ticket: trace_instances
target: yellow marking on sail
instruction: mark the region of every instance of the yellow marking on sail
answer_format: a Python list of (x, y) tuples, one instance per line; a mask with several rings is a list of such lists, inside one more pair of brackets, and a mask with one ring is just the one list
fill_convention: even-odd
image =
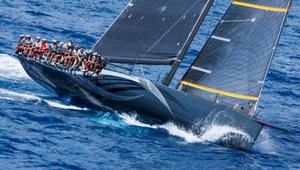
[(258, 101), (259, 99), (259, 97), (254, 96), (250, 96), (239, 94), (234, 93), (230, 92), (223, 91), (208, 87), (200, 85), (185, 81), (181, 81), (181, 84), (192, 87), (206, 91), (213, 93), (215, 93), (220, 95), (227, 96), (235, 98), (250, 100)]
[(260, 5), (250, 3), (237, 1), (238, 0), (233, 0), (232, 4), (241, 6), (253, 8), (265, 10), (279, 12), (288, 12), (289, 9), (287, 8), (283, 8), (275, 7)]

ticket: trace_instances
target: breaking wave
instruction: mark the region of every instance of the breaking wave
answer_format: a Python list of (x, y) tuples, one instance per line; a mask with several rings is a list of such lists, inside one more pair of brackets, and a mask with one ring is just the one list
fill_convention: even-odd
[(165, 129), (171, 135), (176, 136), (182, 138), (188, 143), (195, 143), (203, 141), (196, 135), (191, 132), (187, 131), (171, 122), (161, 125), (151, 125), (144, 123), (143, 123), (138, 120), (137, 121), (137, 116), (136, 114), (130, 115), (124, 113), (119, 116), (124, 120), (125, 124), (126, 123), (129, 125), (147, 128), (158, 129)]
[(243, 140), (250, 142), (252, 142), (252, 138), (246, 133), (241, 130), (240, 130), (236, 128), (225, 125), (217, 125), (215, 124), (206, 129), (206, 131), (201, 135), (201, 139), (205, 140), (206, 141), (210, 141), (212, 142), (221, 140), (225, 140), (225, 141), (231, 137), (233, 136), (231, 134), (237, 135), (242, 137)]
[(179, 137), (183, 139), (187, 143), (198, 143), (207, 141), (212, 142), (216, 142), (220, 140), (226, 140), (226, 137), (230, 138), (230, 135), (228, 137), (228, 134), (234, 134), (241, 136), (243, 140), (250, 141), (248, 142), (252, 141), (251, 137), (246, 133), (236, 128), (228, 126), (218, 125), (216, 124), (209, 127), (205, 129), (203, 133), (201, 135), (197, 135), (192, 132), (180, 127), (175, 124), (171, 122), (161, 125), (150, 125), (139, 121), (136, 114), (132, 115), (124, 114), (124, 113), (120, 115), (120, 116), (126, 124), (140, 127), (158, 129), (165, 129), (171, 135)]
[[(242, 131), (233, 127), (217, 125), (213, 125), (205, 129), (204, 133), (201, 135), (197, 135), (190, 131), (178, 126), (171, 122), (161, 125), (150, 125), (139, 121), (136, 114), (130, 115), (122, 113), (120, 116), (124, 122), (119, 125), (124, 126), (128, 125), (141, 127), (146, 128), (159, 129), (163, 129), (167, 131), (171, 135), (176, 136), (183, 139), (187, 143), (197, 143), (206, 141), (215, 142), (223, 138), (227, 134), (232, 133), (240, 135), (246, 140), (251, 140), (250, 136)], [(40, 97), (36, 94), (30, 93), (31, 94), (24, 93), (20, 93), (12, 91), (5, 89), (0, 89), (0, 93), (6, 95), (0, 95), (0, 99), (3, 99), (12, 101), (21, 100), (34, 101), (38, 103), (45, 102), (48, 106), (61, 109), (72, 110), (88, 110), (87, 108), (83, 108), (71, 105), (63, 104), (57, 101), (47, 100)], [(18, 60), (9, 55), (5, 54), (0, 54), (0, 77), (4, 77), (9, 79), (14, 78), (30, 78), (23, 69)], [(114, 121), (109, 121), (107, 125), (111, 125), (116, 124)], [(97, 120), (97, 122), (104, 124), (108, 121), (109, 117), (106, 121), (101, 121)]]
[(12, 101), (33, 101), (38, 103), (42, 103), (43, 102), (47, 104), (49, 106), (61, 109), (72, 110), (88, 110), (87, 108), (83, 108), (71, 105), (69, 105), (63, 104), (57, 101), (47, 100), (40, 97), (37, 94), (31, 93), (30, 94), (21, 92), (16, 92), (1, 88), (0, 89), (0, 99)]
[(137, 114), (130, 115), (125, 113), (122, 113), (121, 115), (120, 113), (120, 117), (124, 120), (123, 121), (129, 125), (141, 127), (150, 128), (157, 129), (158, 127), (154, 125), (150, 125), (145, 123), (143, 123), (138, 120), (137, 119), (138, 115), (137, 117)]
[(44, 100), (48, 105), (56, 108), (71, 110), (84, 110), (86, 111), (90, 109), (84, 108), (83, 108), (71, 105), (66, 105), (55, 101), (45, 100)]
[(0, 77), (3, 77), (8, 79), (17, 78), (29, 78), (29, 77), (26, 73), (17, 59), (7, 54), (0, 54)]
[(41, 102), (43, 100), (35, 94), (31, 93), (31, 94), (24, 93), (20, 93), (13, 91), (8, 90), (6, 89), (0, 88), (1, 99), (3, 99), (13, 101), (21, 101), (19, 100), (23, 101), (26, 100), (33, 101), (37, 101)]

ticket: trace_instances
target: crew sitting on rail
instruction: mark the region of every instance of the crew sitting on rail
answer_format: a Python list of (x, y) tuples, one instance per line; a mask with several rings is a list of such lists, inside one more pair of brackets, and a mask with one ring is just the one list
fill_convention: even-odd
[(33, 58), (38, 57), (39, 61), (43, 60), (41, 59), (44, 58), (44, 55), (49, 52), (47, 41), (46, 39), (42, 39), (42, 42), (40, 47), (38, 51), (36, 52), (38, 52), (37, 55), (33, 56)]
[(31, 49), (33, 45), (33, 44), (31, 40), (31, 36), (29, 35), (20, 35), (19, 45), (17, 47), (16, 51), (17, 53), (21, 53), (27, 55), (29, 54)]
[(49, 51), (47, 57), (47, 61), (53, 62), (52, 61), (52, 60), (54, 57), (58, 52), (58, 45), (56, 40), (52, 40), (52, 42), (49, 47)]
[(18, 46), (17, 44), (16, 50), (16, 54), (21, 53), (23, 53), (25, 41), (25, 35), (23, 34), (22, 33), (19, 37)]
[(59, 42), (57, 46), (57, 53), (54, 53), (52, 56), (52, 58), (50, 58), (50, 62), (54, 61), (52, 62), (56, 65), (58, 61), (60, 61), (63, 57), (64, 53), (63, 48), (63, 44), (64, 44), (63, 42)]
[(63, 49), (67, 51), (69, 53), (73, 53), (74, 45), (73, 47), (73, 43), (70, 39), (68, 42), (63, 45)]
[(30, 53), (33, 58), (39, 54), (39, 51), (41, 47), (41, 42), (40, 37), (36, 37), (36, 39), (34, 43), (33, 42), (33, 47), (30, 51)]
[(92, 75), (93, 73), (99, 74), (106, 65), (105, 59), (96, 53), (94, 53), (90, 50), (86, 52), (84, 49), (77, 46), (75, 48), (71, 40), (65, 43), (63, 42), (57, 42), (56, 40), (52, 40), (51, 44), (48, 46), (46, 38), (41, 41), (40, 37), (36, 37), (35, 43), (31, 41), (31, 36), (29, 35), (23, 36), (25, 35), (20, 35), (19, 43), (16, 48), (16, 54), (21, 55), (24, 57), (29, 57), (40, 62), (44, 59), (46, 61), (55, 65), (59, 64), (66, 67), (70, 69), (75, 69), (81, 68), (84, 73)]
[(32, 43), (31, 36), (30, 35), (26, 35), (25, 42), (24, 40), (25, 45), (29, 46), (33, 44)]

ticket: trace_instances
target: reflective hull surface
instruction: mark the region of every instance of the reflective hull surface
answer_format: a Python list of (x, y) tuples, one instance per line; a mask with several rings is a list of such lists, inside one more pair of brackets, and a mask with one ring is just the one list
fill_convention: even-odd
[(232, 132), (225, 135), (220, 140), (220, 144), (231, 147), (243, 150), (247, 150), (253, 145), (263, 126), (255, 121), (250, 117), (243, 113), (235, 111), (222, 105), (207, 101), (197, 96), (188, 94), (160, 85), (155, 84), (148, 80), (141, 78), (111, 71), (103, 70), (99, 76), (91, 77), (84, 76), (81, 72), (77, 72), (58, 68), (21, 57), (18, 58), (25, 70), (31, 78), (43, 86), (62, 96), (66, 95), (92, 104), (101, 108), (111, 108), (120, 111), (135, 111), (149, 117), (153, 118), (162, 122), (171, 121), (187, 128), (191, 129), (196, 133), (203, 133), (208, 129), (214, 125), (226, 126), (235, 128), (243, 132), (238, 134)]

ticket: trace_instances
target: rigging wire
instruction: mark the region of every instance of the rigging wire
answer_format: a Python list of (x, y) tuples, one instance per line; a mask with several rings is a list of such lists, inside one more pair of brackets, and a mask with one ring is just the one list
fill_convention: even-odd
[[(176, 20), (172, 26), (163, 34), (152, 44), (153, 45), (149, 47), (145, 53), (144, 53), (139, 57), (137, 56), (136, 58), (142, 58), (152, 50), (166, 35), (181, 21), (199, 2), (202, 2), (199, 0), (194, 3), (193, 4), (190, 8), (186, 10), (184, 14), (179, 17), (178, 20)], [(137, 63), (137, 59), (136, 61), (133, 65), (131, 73), (132, 73), (133, 69)], [(143, 72), (142, 73), (145, 79), (145, 76)]]
[(179, 19), (159, 38), (158, 39), (158, 40), (154, 42), (152, 46), (150, 46), (146, 52), (140, 57), (138, 58), (142, 58), (152, 50), (166, 35), (181, 21), (184, 17), (188, 13), (200, 2), (202, 1), (199, 0), (197, 1), (186, 11), (185, 12), (180, 18), (179, 16)]

